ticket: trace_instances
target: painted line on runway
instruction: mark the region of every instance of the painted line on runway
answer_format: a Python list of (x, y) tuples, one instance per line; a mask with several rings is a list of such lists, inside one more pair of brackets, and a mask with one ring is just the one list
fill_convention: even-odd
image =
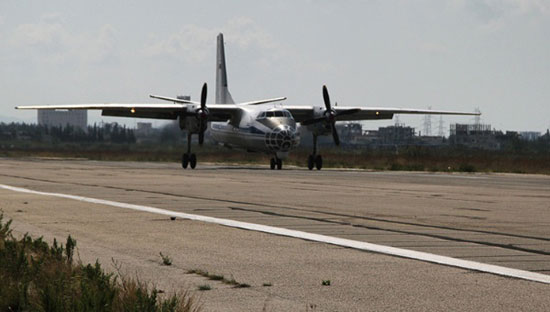
[(13, 191), (38, 195), (51, 196), (110, 206), (176, 217), (191, 220), (211, 223), (236, 228), (249, 230), (318, 242), (366, 251), (424, 261), (449, 266), (488, 273), (509, 277), (550, 284), (550, 275), (546, 275), (538, 273), (460, 259), (428, 253), (359, 241), (282, 228), (226, 219), (204, 216), (173, 211), (147, 206), (112, 201), (66, 194), (43, 192), (0, 184), (0, 188)]

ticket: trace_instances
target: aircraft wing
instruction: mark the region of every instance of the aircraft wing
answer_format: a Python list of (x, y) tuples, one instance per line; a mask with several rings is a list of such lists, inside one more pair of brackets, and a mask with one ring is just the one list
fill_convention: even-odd
[[(394, 108), (370, 107), (367, 108), (363, 107), (350, 107), (338, 106), (333, 108), (336, 112), (336, 120), (339, 121), (366, 120), (371, 120), (392, 119), (394, 114), (426, 114), (449, 115), (480, 115), (480, 113), (465, 112), (457, 111), (430, 110), (424, 109)], [(285, 104), (284, 108), (290, 111), (297, 122), (303, 122), (301, 121), (309, 120), (314, 117), (313, 113), (315, 108), (314, 106), (286, 106)], [(323, 107), (320, 111), (324, 111)]]
[[(58, 105), (21, 106), (17, 106), (16, 109), (25, 109), (48, 110), (56, 109), (63, 110), (101, 110), (103, 116), (162, 119), (170, 119), (174, 120), (183, 115), (195, 114), (190, 108), (191, 104), (169, 103), (109, 103), (107, 104), (80, 104)], [(221, 105), (215, 104), (208, 104), (208, 109), (210, 112), (210, 121), (225, 121), (238, 114), (239, 109), (236, 105), (226, 104)]]

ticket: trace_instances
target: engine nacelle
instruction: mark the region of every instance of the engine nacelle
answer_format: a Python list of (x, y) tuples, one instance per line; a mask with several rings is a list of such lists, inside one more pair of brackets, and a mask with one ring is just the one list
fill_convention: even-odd
[[(324, 121), (322, 122), (314, 123), (306, 126), (307, 129), (313, 134), (318, 136), (330, 134), (331, 132), (330, 124)], [(319, 107), (314, 107), (313, 110), (312, 118), (317, 118), (324, 117), (326, 112), (326, 108), (325, 107), (317, 106)]]

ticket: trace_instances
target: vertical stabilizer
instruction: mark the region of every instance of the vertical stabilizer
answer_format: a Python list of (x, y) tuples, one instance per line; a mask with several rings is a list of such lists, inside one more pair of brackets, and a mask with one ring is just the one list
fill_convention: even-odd
[(232, 97), (228, 89), (227, 77), (226, 68), (224, 46), (224, 42), (223, 35), (221, 32), (217, 37), (217, 50), (216, 73), (216, 104), (234, 104)]

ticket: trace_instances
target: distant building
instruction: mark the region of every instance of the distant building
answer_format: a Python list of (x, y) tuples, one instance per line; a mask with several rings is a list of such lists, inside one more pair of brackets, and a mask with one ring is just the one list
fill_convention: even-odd
[(412, 144), (414, 140), (415, 132), (414, 128), (402, 125), (393, 125), (395, 126), (381, 127), (378, 130), (379, 143), (383, 145), (405, 145)]
[(355, 144), (355, 139), (361, 136), (362, 134), (362, 125), (359, 123), (346, 123), (344, 124), (338, 124), (337, 123), (336, 128), (339, 134), (340, 138), (343, 143), (346, 143)]
[(497, 139), (496, 132), (491, 129), (491, 125), (487, 124), (480, 124), (477, 123), (473, 124), (450, 124), (450, 131), (449, 142), (453, 145), (462, 145), (470, 147), (485, 149), (500, 149), (500, 144)]
[(37, 110), (37, 114), (38, 124), (50, 127), (60, 127), (64, 128), (68, 125), (85, 130), (87, 129), (87, 110)]
[(533, 141), (534, 141), (541, 137), (541, 133), (539, 132), (530, 131), (526, 131), (524, 132), (520, 132), (519, 135), (522, 140)]

